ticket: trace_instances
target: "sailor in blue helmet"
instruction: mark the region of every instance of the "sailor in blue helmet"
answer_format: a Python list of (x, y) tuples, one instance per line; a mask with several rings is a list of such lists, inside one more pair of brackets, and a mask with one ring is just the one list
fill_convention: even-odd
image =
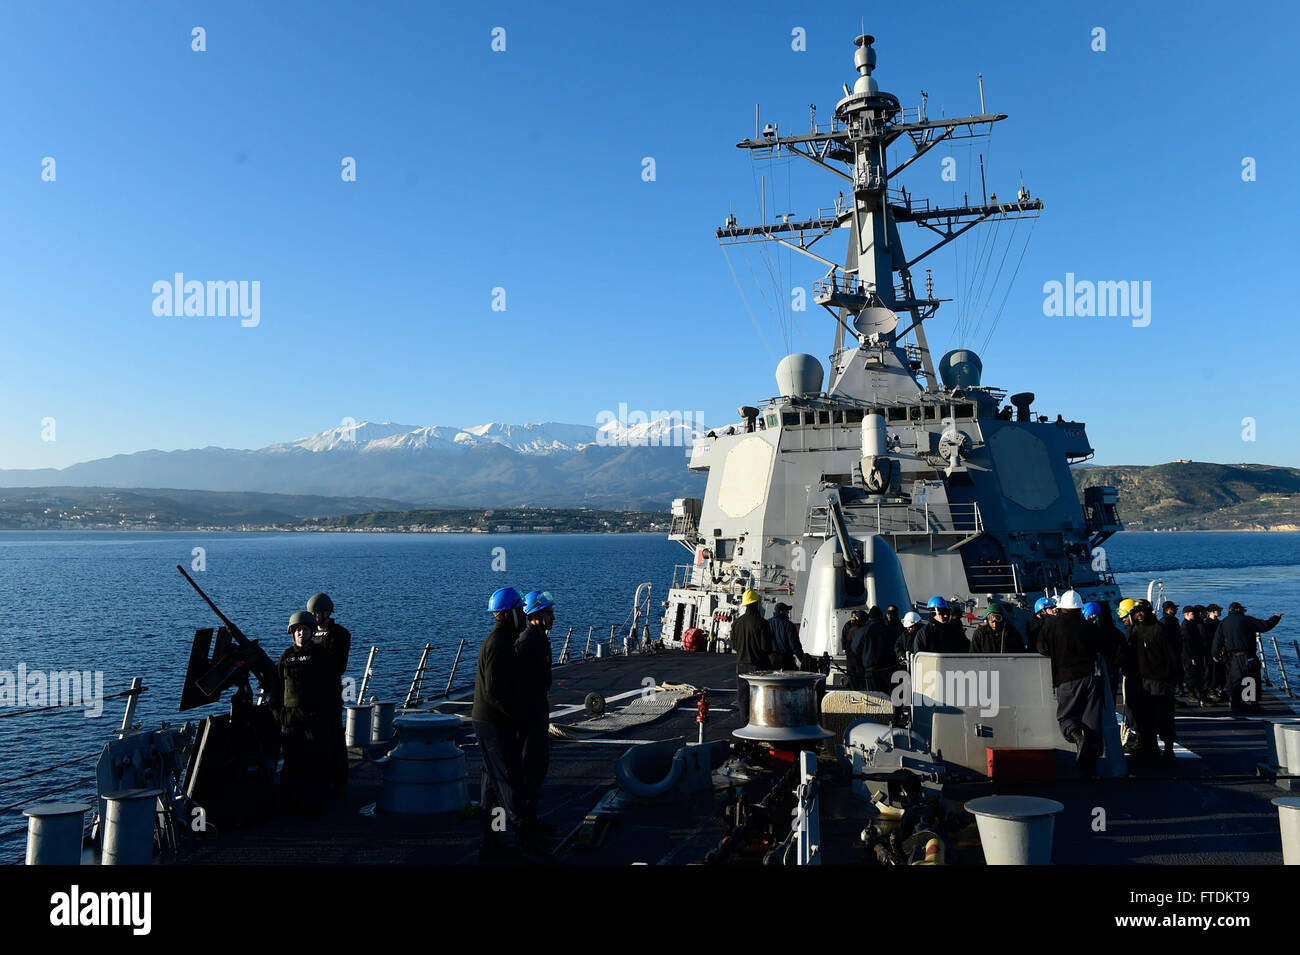
[(928, 602), (927, 606), (931, 612), (931, 620), (926, 625), (917, 639), (915, 647), (916, 652), (955, 653), (964, 653), (969, 651), (969, 644), (959, 620), (954, 619), (954, 612), (945, 599), (940, 596), (934, 596)]
[(1031, 652), (1037, 652), (1043, 655), (1050, 655), (1048, 650), (1039, 639), (1043, 626), (1050, 617), (1056, 614), (1056, 600), (1047, 596), (1037, 599), (1034, 605), (1034, 612), (1027, 624), (1026, 634), (1027, 642), (1027, 649)]
[(1105, 694), (1104, 685), (1098, 671), (1098, 657), (1101, 651), (1099, 629), (1087, 622), (1082, 614), (1083, 602), (1074, 590), (1063, 593), (1058, 604), (1059, 612), (1043, 625), (1041, 636), (1052, 662), (1052, 680), (1057, 696), (1057, 719), (1063, 736), (1076, 746), (1076, 766), (1081, 776), (1092, 777), (1103, 745), (1102, 722)]
[(514, 644), (518, 660), (522, 708), (519, 732), (523, 778), (521, 809), (525, 841), (553, 834), (555, 827), (538, 819), (537, 808), (543, 783), (549, 766), (549, 703), (547, 694), (552, 682), (552, 650), (548, 635), (555, 622), (554, 601), (549, 592), (534, 589), (524, 597), (524, 612), (527, 618), (527, 627)]
[(499, 857), (508, 851), (501, 834), (508, 830), (515, 834), (517, 843), (527, 835), (522, 813), (524, 777), (518, 728), (522, 722), (523, 703), (520, 691), (520, 669), (515, 644), (526, 625), (522, 599), (514, 588), (506, 587), (495, 590), (488, 603), (488, 610), (493, 614), (495, 625), (480, 647), (477, 663), (473, 706), (471, 715), (483, 762), (480, 809), (484, 837), (479, 859)]

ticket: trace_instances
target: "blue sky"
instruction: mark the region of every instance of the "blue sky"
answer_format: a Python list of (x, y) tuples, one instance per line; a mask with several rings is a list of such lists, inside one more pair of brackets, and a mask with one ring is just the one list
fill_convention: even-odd
[[(1011, 114), (988, 143), (935, 150), (903, 179), (913, 193), (945, 204), (979, 189), (976, 152), (985, 151), (989, 188), (1009, 199), (1023, 179), (1046, 204), (984, 357), (986, 383), (1038, 393), (1038, 411), (1086, 420), (1100, 463), (1155, 463), (1176, 458), (1300, 465), (1289, 420), (1297, 333), (1291, 289), (1297, 243), (1288, 218), (1298, 206), (1292, 43), (1300, 17), (1288, 6), (1231, 9), (1203, 4), (918, 4), (863, 7), (660, 3), (617, 9), (601, 5), (13, 3), (0, 10), (0, 313), (5, 361), (0, 379), (0, 467), (51, 467), (143, 448), (257, 447), (336, 426), (345, 418), (456, 425), (550, 420), (594, 424), (602, 409), (695, 410), (714, 423), (775, 392), (772, 370), (787, 347), (826, 358), (834, 328), (817, 306), (788, 318), (789, 286), (812, 284), (822, 268), (791, 253), (721, 252), (713, 236), (732, 203), (742, 224), (758, 221), (758, 177), (767, 175), (769, 212), (807, 212), (833, 201), (840, 181), (799, 160), (759, 168), (733, 143), (752, 133), (754, 104), (783, 130), (807, 128), (809, 102), (826, 121), (852, 71), (852, 44), (863, 15), (877, 40), (879, 84), (913, 106), (925, 88), (931, 115), (978, 112), (977, 74), (983, 72), (988, 109)], [(979, 228), (933, 258), (937, 296), (977, 302), (947, 305), (928, 326), (934, 352), (982, 341), (1025, 240), (1026, 224), (986, 241)], [(179, 271), (188, 279), (260, 281), (260, 320), (154, 316), (152, 284)], [(1151, 320), (1045, 317), (1043, 284), (1077, 279), (1151, 281)], [(982, 249), (996, 266), (1011, 247), (997, 292), (969, 280)], [(956, 336), (958, 318), (969, 327), (988, 301), (983, 329)], [(958, 183), (940, 180), (943, 157), (958, 160)], [(909, 252), (925, 241), (914, 225), (902, 227)], [(341, 180), (342, 157), (356, 158), (356, 182)], [(193, 27), (206, 30), (206, 52), (191, 50)], [(1243, 157), (1254, 157), (1258, 179), (1242, 181)], [(493, 28), (505, 28), (506, 51), (491, 50)], [(491, 310), (495, 287), (506, 289), (506, 311)], [(794, 28), (806, 30), (806, 52), (791, 49)], [(1092, 50), (1094, 27), (1105, 28), (1106, 51)], [(642, 180), (643, 157), (655, 158), (655, 181)], [(42, 181), (43, 158), (55, 159), (56, 180)], [(1255, 419), (1255, 441), (1242, 440), (1243, 418)]]

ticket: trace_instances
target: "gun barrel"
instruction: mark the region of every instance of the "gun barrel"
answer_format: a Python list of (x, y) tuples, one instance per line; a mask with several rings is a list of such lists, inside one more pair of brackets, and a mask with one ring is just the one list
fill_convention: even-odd
[(176, 568), (218, 617), (231, 635), (241, 645), (252, 643), (243, 633), (216, 605), (179, 563)]

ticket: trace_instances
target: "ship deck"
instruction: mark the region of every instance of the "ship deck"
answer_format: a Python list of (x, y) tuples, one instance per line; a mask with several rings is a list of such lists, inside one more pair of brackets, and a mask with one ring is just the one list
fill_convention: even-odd
[[(1179, 707), (1177, 727), (1181, 749), (1173, 764), (1131, 768), (1130, 777), (1089, 782), (1069, 780), (948, 784), (944, 797), (958, 801), (993, 793), (1025, 793), (1055, 798), (1066, 806), (1056, 825), (1055, 864), (1169, 864), (1202, 865), (1278, 864), (1282, 861), (1277, 812), (1269, 800), (1285, 793), (1255, 771), (1267, 755), (1268, 719), (1293, 715), (1286, 703), (1269, 695), (1256, 717), (1232, 717), (1226, 706)], [(632, 746), (675, 738), (693, 742), (698, 736), (695, 705), (683, 703), (659, 719), (610, 736), (551, 740), (549, 769), (538, 812), (557, 829), (558, 851), (543, 859), (547, 865), (687, 864), (701, 862), (729, 831), (716, 793), (628, 809), (605, 819), (610, 824), (582, 833), (583, 821), (615, 784), (614, 760)], [(442, 865), (478, 863), (480, 828), (476, 816), (401, 817), (365, 811), (379, 799), (381, 780), (378, 770), (353, 750), (348, 790), (315, 816), (280, 816), (254, 827), (219, 831), (175, 860), (183, 864), (305, 864)], [(732, 705), (736, 681), (734, 656), (664, 652), (557, 666), (550, 696), (553, 723), (584, 719), (583, 700), (592, 691), (610, 700), (610, 711), (641, 693), (644, 678), (710, 688), (711, 716), (704, 739), (725, 741), (740, 724)], [(820, 811), (822, 858), (828, 864), (864, 862), (866, 854), (854, 844), (868, 813), (846, 782), (822, 786)], [(464, 717), (456, 742), (467, 756), (470, 797), (477, 801), (481, 762), (468, 717), (468, 695), (440, 703), (435, 709)], [(751, 784), (753, 799), (774, 785), (777, 775), (760, 773)], [(582, 845), (589, 833), (599, 837), (595, 846)]]

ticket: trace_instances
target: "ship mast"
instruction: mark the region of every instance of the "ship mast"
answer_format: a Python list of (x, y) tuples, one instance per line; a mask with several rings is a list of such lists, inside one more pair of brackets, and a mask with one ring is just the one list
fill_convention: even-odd
[[(854, 62), (859, 76), (850, 92), (847, 83), (830, 124), (813, 124), (807, 135), (781, 136), (771, 124), (736, 145), (760, 159), (786, 151), (800, 156), (850, 183), (851, 199), (842, 194), (833, 207), (796, 221), (793, 215), (752, 227), (740, 227), (733, 213), (715, 234), (722, 245), (771, 240), (824, 264), (828, 271), (814, 289), (814, 299), (836, 318), (830, 392), (846, 372), (854, 350), (845, 348), (845, 332), (854, 337), (854, 347), (870, 338), (899, 352), (905, 367), (920, 367), (928, 389), (938, 385), (923, 323), (940, 307), (927, 282), (924, 298), (917, 295), (911, 272), (918, 263), (981, 222), (1033, 218), (1044, 206), (1022, 186), (1015, 202), (998, 202), (995, 195), (942, 208), (889, 183), (938, 144), (985, 135), (1007, 115), (984, 112), (981, 80), (981, 114), (930, 120), (923, 105), (904, 109), (895, 95), (881, 91), (872, 74), (877, 64), (872, 35), (857, 36)], [(931, 231), (938, 238), (920, 254), (907, 258), (896, 226), (909, 221)], [(812, 247), (836, 229), (850, 230), (843, 265), (819, 254)], [(881, 324), (875, 308), (911, 315), (911, 324), (901, 331)], [(896, 143), (912, 146), (912, 153), (890, 170), (886, 151)], [(904, 352), (900, 340), (911, 331), (917, 346)]]

